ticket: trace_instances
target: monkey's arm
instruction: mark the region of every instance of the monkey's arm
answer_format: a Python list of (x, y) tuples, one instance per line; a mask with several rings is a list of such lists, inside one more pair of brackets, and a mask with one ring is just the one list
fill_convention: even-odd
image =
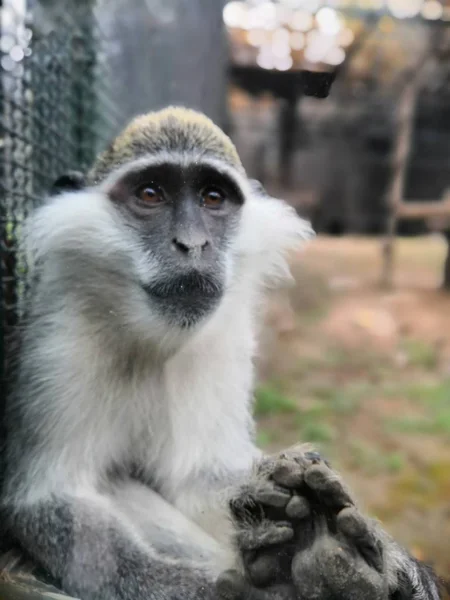
[[(385, 533), (378, 524), (372, 522), (375, 537), (378, 539), (385, 554), (385, 567), (388, 577), (391, 581), (389, 597), (393, 600), (439, 600), (441, 597), (441, 587), (439, 579), (430, 567), (422, 562), (414, 558), (402, 547)], [(369, 520), (369, 532), (371, 522)]]
[(208, 600), (215, 597), (213, 578), (208, 575), (206, 569), (197, 568), (188, 561), (169, 557), (148, 546), (133, 525), (124, 521), (120, 512), (116, 510), (108, 500), (99, 495), (91, 498), (52, 497), (47, 500), (20, 506), (8, 519), (11, 532), (16, 541), (41, 565), (49, 572), (51, 576), (65, 591), (84, 600), (148, 600), (153, 598), (171, 600), (181, 597), (185, 600)]

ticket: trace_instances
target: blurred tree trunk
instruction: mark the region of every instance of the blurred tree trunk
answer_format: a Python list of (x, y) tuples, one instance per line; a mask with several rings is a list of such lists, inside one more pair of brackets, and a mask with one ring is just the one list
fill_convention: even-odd
[(382, 285), (386, 288), (392, 288), (393, 282), (394, 246), (397, 228), (398, 212), (403, 199), (406, 174), (411, 147), (412, 133), (419, 82), (420, 78), (416, 77), (406, 86), (400, 99), (398, 111), (398, 127), (394, 144), (394, 151), (392, 155), (392, 174), (387, 197), (388, 218), (386, 238), (384, 242), (383, 257)]
[(383, 256), (382, 285), (386, 288), (391, 288), (393, 284), (394, 248), (399, 213), (404, 200), (405, 180), (411, 151), (415, 112), (418, 94), (423, 81), (424, 75), (433, 63), (434, 57), (431, 49), (421, 59), (414, 72), (410, 72), (398, 104), (397, 123), (397, 128), (392, 156), (392, 173), (387, 195), (387, 209), (388, 213), (387, 230), (383, 248)]
[(222, 16), (224, 0), (101, 0), (99, 18), (108, 38), (107, 57), (114, 75), (113, 87), (115, 100), (125, 122), (135, 115), (164, 107), (171, 104), (182, 105), (202, 111), (225, 129), (227, 125), (226, 96), (226, 76), (228, 59), (227, 38)]

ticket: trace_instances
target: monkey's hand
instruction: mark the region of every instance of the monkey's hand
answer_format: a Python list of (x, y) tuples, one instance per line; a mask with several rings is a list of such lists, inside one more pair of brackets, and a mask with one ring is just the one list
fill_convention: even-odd
[(231, 499), (230, 506), (236, 532), (235, 539), (241, 563), (239, 570), (228, 571), (219, 578), (217, 586), (219, 597), (228, 600), (294, 600), (298, 597), (292, 582), (291, 567), (296, 548), (295, 524), (310, 514), (309, 506), (306, 500), (293, 492), (303, 484), (305, 471), (317, 454), (305, 452), (289, 456), (285, 454), (265, 458), (255, 465), (254, 471), (248, 482), (241, 486)]
[[(244, 576), (235, 571), (223, 575), (227, 594), (221, 594), (224, 598), (238, 600), (253, 597), (257, 600), (268, 598), (295, 598), (299, 600), (385, 600), (396, 597), (406, 600), (437, 600), (439, 596), (433, 577), (428, 570), (413, 559), (381, 530), (376, 522), (363, 516), (356, 507), (353, 498), (341, 479), (317, 453), (297, 450), (283, 453), (276, 457), (266, 459), (258, 466), (254, 479), (230, 502), (237, 529), (236, 539), (242, 559)], [(250, 583), (256, 591), (250, 592)]]

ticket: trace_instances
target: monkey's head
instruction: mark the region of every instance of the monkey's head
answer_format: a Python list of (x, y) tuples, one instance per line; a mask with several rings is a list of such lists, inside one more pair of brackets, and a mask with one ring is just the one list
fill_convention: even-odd
[[(59, 214), (60, 242), (64, 248), (65, 263), (78, 260), (82, 272), (72, 274), (72, 282), (84, 278), (79, 287), (91, 290), (89, 297), (104, 295), (102, 302), (115, 306), (114, 314), (134, 311), (134, 320), (144, 332), (147, 321), (150, 328), (156, 325), (162, 337), (175, 328), (192, 330), (223, 305), (228, 297), (238, 298), (240, 288), (255, 289), (266, 279), (285, 271), (284, 252), (300, 238), (310, 236), (310, 227), (282, 202), (268, 197), (247, 179), (234, 145), (226, 135), (206, 117), (194, 111), (180, 108), (170, 108), (136, 118), (98, 159), (87, 178), (87, 187), (83, 190), (55, 198), (47, 208), (51, 213), (55, 231), (55, 216)], [(39, 243), (48, 247), (50, 242), (41, 235)], [(93, 278), (97, 278), (99, 288), (93, 293)], [(36, 242), (35, 253), (43, 254)]]

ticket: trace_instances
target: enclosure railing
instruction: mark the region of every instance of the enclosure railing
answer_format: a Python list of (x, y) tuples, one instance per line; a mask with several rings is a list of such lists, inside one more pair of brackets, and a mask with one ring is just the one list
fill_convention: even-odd
[(3, 383), (5, 374), (8, 340), (20, 317), (26, 286), (26, 264), (20, 250), (20, 241), (23, 221), (32, 208), (40, 202), (56, 178), (68, 170), (85, 170), (115, 131), (118, 116), (110, 95), (106, 55), (108, 42), (103, 34), (96, 14), (97, 6), (95, 0), (59, 0), (55, 1), (17, 0), (3, 0), (0, 6), (0, 278), (0, 366)]

